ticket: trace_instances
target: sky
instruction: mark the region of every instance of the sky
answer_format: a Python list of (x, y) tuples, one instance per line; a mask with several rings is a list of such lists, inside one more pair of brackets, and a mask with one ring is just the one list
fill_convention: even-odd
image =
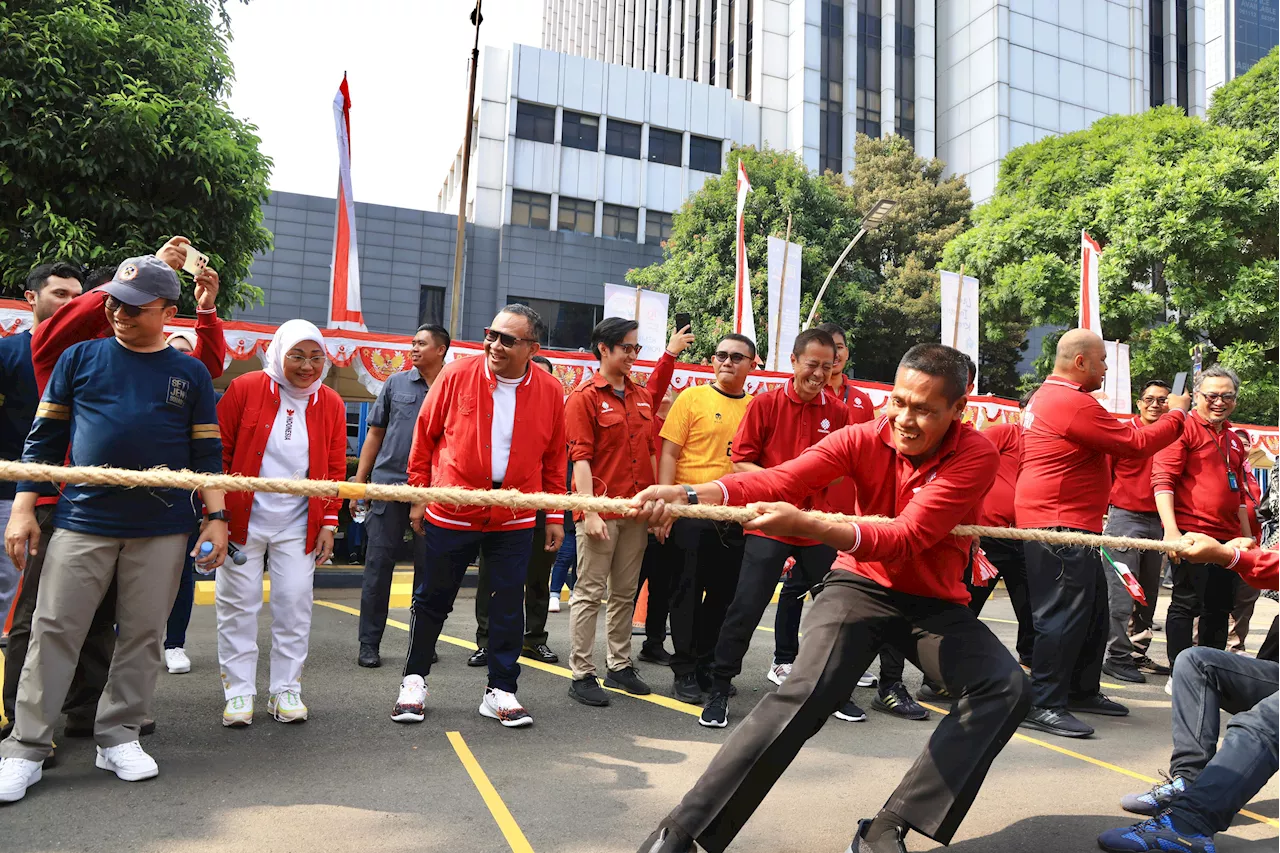
[[(275, 190), (331, 197), (336, 196), (337, 154), (332, 102), (345, 70), (351, 95), (352, 179), (356, 201), (434, 211), (439, 189), (464, 136), (467, 89), (467, 63), (475, 35), (468, 18), (474, 3), (468, 0), (254, 0), (247, 5), (228, 3), (233, 28), (230, 53), (236, 72), (228, 104), (236, 116), (257, 126), (262, 150), (275, 161), (269, 186)], [(541, 46), (543, 0), (485, 0), (480, 45), (509, 48), (513, 42)]]

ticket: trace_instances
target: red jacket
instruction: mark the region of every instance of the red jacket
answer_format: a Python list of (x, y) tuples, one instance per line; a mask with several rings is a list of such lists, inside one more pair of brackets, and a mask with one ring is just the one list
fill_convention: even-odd
[[(846, 407), (848, 413), (847, 424), (851, 425), (869, 422), (875, 419), (874, 406), (869, 396), (854, 386), (846, 376), (839, 392), (828, 391)], [(856, 491), (851, 478), (843, 477), (840, 481), (828, 487), (826, 497), (827, 506), (831, 511), (849, 514), (856, 514)]]
[(894, 448), (887, 417), (877, 421), (846, 427), (810, 448), (795, 459), (764, 471), (731, 474), (720, 481), (730, 505), (744, 505), (755, 501), (782, 500), (796, 504), (840, 475), (851, 480), (858, 496), (859, 513), (894, 517), (894, 522), (853, 525), (857, 535), (853, 548), (838, 554), (832, 568), (854, 572), (888, 588), (910, 594), (966, 604), (970, 597), (963, 580), (973, 538), (950, 535), (954, 525), (975, 523), (982, 498), (995, 478), (998, 465), (997, 451), (986, 438), (955, 421), (935, 454), (917, 467)]
[[(497, 382), (483, 354), (458, 359), (446, 365), (432, 385), (418, 415), (408, 466), (409, 485), (492, 489), (492, 458), (490, 445), (493, 413), (493, 396)], [(516, 390), (515, 422), (504, 488), (527, 492), (564, 493), (566, 464), (564, 392), (560, 381), (532, 363)], [(536, 511), (488, 507), (427, 505), (426, 520), (439, 527), (458, 530), (495, 531), (532, 528), (536, 520)], [(563, 524), (563, 511), (546, 512), (547, 524)]]
[[(1222, 541), (1242, 535), (1238, 509), (1247, 504), (1247, 475), (1244, 470), (1246, 452), (1242, 442), (1234, 433), (1229, 422), (1224, 422), (1221, 433), (1215, 433), (1197, 412), (1193, 411), (1180, 438), (1159, 452), (1153, 460), (1151, 482), (1155, 494), (1173, 494), (1174, 512), (1180, 530), (1203, 533)], [(1236, 489), (1230, 489), (1229, 472), (1235, 475)]]
[[(234, 378), (218, 404), (218, 419), (221, 427), (224, 469), (229, 474), (258, 477), (264, 451), (280, 405), (278, 386), (264, 371), (256, 371)], [(309, 447), (308, 478), (345, 482), (347, 435), (345, 404), (337, 392), (325, 385), (309, 398), (306, 421)], [(314, 551), (321, 526), (337, 524), (341, 499), (335, 498), (309, 498), (307, 518), (307, 552)], [(246, 542), (253, 500), (253, 492), (227, 492), (226, 497), (230, 539), (239, 543)]]
[(1015, 513), (1018, 528), (1042, 528), (1067, 527), (1100, 534), (1112, 482), (1108, 455), (1127, 458), (1148, 458), (1180, 436), (1186, 414), (1179, 410), (1168, 412), (1149, 428), (1137, 431), (1117, 420), (1075, 382), (1052, 375), (1038, 388), (1023, 415), (1023, 454), (1015, 492)]
[(999, 453), (999, 464), (996, 478), (983, 501), (977, 524), (985, 526), (1015, 527), (1014, 496), (1022, 449), (1022, 427), (1017, 424), (998, 424), (980, 432), (982, 436), (990, 441)]
[[(1133, 512), (1155, 513), (1157, 511), (1151, 481), (1152, 467), (1155, 456), (1137, 459), (1116, 457), (1111, 459), (1113, 479), (1113, 484), (1109, 498), (1110, 505)], [(1139, 417), (1129, 421), (1129, 426), (1135, 430), (1143, 429), (1145, 425)]]
[(1273, 548), (1268, 549), (1252, 549), (1245, 551), (1238, 551), (1234, 560), (1226, 567), (1237, 572), (1246, 583), (1258, 589), (1275, 590), (1280, 583), (1280, 554)]

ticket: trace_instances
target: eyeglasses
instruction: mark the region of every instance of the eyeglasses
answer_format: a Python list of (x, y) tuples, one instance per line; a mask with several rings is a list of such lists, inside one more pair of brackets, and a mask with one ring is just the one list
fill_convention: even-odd
[(642, 350), (642, 345), (636, 344), (621, 343), (616, 346), (621, 349), (625, 355), (634, 355), (638, 356)]
[(519, 338), (514, 336), (499, 332), (490, 328), (484, 328), (485, 342), (500, 342), (504, 348), (511, 348), (515, 346), (517, 342), (531, 343), (539, 343), (533, 339)]
[(1211, 404), (1220, 401), (1229, 404), (1234, 403), (1237, 399), (1237, 394), (1232, 392), (1224, 393), (1208, 393), (1200, 392), (1207, 403)]
[(305, 362), (314, 367), (319, 368), (323, 366), (327, 357), (323, 355), (308, 357), (292, 353), (288, 353), (284, 357), (287, 362), (296, 366), (300, 366)]
[(135, 306), (124, 303), (113, 296), (107, 296), (105, 303), (106, 310), (110, 313), (115, 313), (120, 310), (127, 316), (131, 318), (136, 318), (149, 309), (147, 306)]
[(718, 351), (713, 354), (712, 358), (718, 362), (722, 362), (731, 361), (735, 366), (742, 362), (752, 357), (744, 353), (734, 352)]
[(1152, 396), (1145, 396), (1140, 399), (1140, 402), (1145, 406), (1157, 405), (1166, 406), (1168, 405), (1168, 400), (1167, 396), (1160, 396), (1156, 397)]

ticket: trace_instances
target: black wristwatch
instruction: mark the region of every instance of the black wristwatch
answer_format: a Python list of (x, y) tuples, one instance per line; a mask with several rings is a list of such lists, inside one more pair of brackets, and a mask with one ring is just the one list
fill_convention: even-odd
[(224, 523), (228, 521), (225, 511), (219, 510), (220, 511), (206, 513), (205, 521), (223, 521)]
[(681, 486), (685, 491), (688, 504), (693, 505), (698, 504), (699, 500), (696, 491), (693, 486), (692, 486), (686, 484)]

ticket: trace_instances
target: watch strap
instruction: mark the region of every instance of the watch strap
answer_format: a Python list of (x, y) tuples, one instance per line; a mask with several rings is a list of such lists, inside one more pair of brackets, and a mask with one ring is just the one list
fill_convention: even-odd
[(681, 486), (685, 492), (688, 504), (695, 505), (699, 503), (698, 496), (693, 486), (685, 484)]

